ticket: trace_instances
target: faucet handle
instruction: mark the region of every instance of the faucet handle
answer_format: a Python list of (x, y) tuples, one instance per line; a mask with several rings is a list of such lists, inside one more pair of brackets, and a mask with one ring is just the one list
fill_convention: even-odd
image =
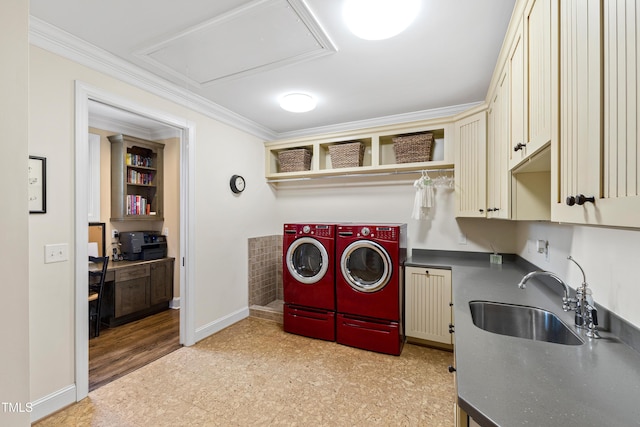
[(563, 311), (570, 311), (575, 310), (578, 305), (579, 301), (578, 299), (569, 297), (570, 298), (563, 297), (562, 300), (563, 304), (562, 305)]

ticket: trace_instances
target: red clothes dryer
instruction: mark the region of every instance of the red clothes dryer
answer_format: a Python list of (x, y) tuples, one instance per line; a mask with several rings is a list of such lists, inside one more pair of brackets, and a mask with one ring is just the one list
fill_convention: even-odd
[(296, 334), (333, 341), (335, 336), (335, 224), (285, 224), (283, 240), (283, 266), (284, 316), (284, 330)]
[(336, 228), (336, 278), (337, 342), (356, 347), (389, 354), (400, 355), (404, 341), (403, 322), (404, 281), (403, 274), (403, 265), (406, 259), (406, 249), (407, 229), (406, 224), (357, 225), (351, 224), (338, 224)]

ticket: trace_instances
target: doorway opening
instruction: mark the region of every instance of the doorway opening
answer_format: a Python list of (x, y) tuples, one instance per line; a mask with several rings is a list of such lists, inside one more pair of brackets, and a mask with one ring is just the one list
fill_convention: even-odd
[[(122, 341), (114, 333), (127, 334), (134, 337), (146, 328), (157, 328), (162, 317), (169, 336), (173, 336), (172, 346), (191, 345), (195, 342), (194, 335), (192, 301), (193, 286), (191, 261), (187, 255), (193, 251), (189, 225), (193, 223), (192, 194), (195, 182), (193, 168), (195, 159), (193, 155), (195, 126), (190, 122), (118, 97), (80, 82), (76, 82), (76, 152), (75, 169), (76, 193), (75, 197), (76, 211), (75, 229), (76, 239), (76, 401), (80, 400), (87, 396), (89, 389), (89, 340), (88, 309), (86, 294), (88, 280), (87, 253), (88, 229), (87, 224), (90, 188), (87, 183), (89, 150), (89, 132), (101, 134), (130, 134), (138, 132), (138, 136), (151, 140), (161, 139), (172, 153), (171, 178), (167, 189), (170, 194), (165, 201), (174, 210), (173, 215), (165, 216), (173, 219), (169, 226), (163, 221), (144, 223), (146, 231), (150, 226), (166, 236), (171, 245), (168, 249), (168, 256), (175, 258), (174, 280), (180, 285), (174, 286), (174, 295), (179, 296), (171, 301), (169, 310), (122, 325), (112, 331), (102, 330), (100, 336), (91, 340)], [(142, 225), (124, 222), (110, 223), (110, 195), (100, 215), (108, 227), (106, 247), (110, 252), (116, 243), (113, 230), (132, 231)], [(102, 192), (110, 192), (110, 178), (100, 185)], [(108, 156), (110, 152), (108, 140), (101, 150)], [(104, 171), (110, 160), (104, 160), (101, 167)], [(157, 355), (145, 354), (146, 359), (161, 357)], [(124, 367), (125, 374), (135, 369)], [(94, 341), (95, 347), (101, 347), (99, 341)], [(149, 348), (140, 350), (149, 353)]]

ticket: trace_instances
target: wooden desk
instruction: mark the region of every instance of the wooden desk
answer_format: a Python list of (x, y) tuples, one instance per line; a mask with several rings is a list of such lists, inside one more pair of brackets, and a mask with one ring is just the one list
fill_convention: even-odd
[[(102, 314), (103, 323), (109, 326), (116, 326), (151, 315), (169, 308), (169, 303), (173, 297), (173, 273), (175, 258), (168, 257), (163, 259), (140, 261), (110, 261), (108, 266), (103, 299)], [(97, 268), (90, 264), (89, 269)]]

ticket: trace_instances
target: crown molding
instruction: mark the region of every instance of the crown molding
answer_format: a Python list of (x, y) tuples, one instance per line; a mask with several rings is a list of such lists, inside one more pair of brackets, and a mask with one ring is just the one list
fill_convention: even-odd
[(483, 103), (482, 101), (452, 106), (419, 111), (356, 121), (347, 122), (333, 125), (311, 128), (295, 131), (279, 133), (277, 138), (278, 140), (303, 137), (312, 135), (336, 133), (360, 129), (414, 122), (455, 116), (479, 105)]
[(187, 108), (258, 137), (267, 140), (277, 137), (277, 133), (221, 106), (143, 70), (138, 67), (115, 56), (35, 17), (30, 16), (29, 27), (29, 39), (31, 44), (56, 54), (161, 97)]

